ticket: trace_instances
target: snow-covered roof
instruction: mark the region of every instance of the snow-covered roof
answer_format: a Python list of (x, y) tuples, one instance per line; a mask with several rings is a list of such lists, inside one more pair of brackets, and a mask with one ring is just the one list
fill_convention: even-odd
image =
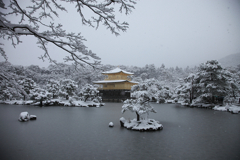
[(109, 71), (103, 72), (101, 73), (104, 74), (111, 74), (118, 73), (122, 72), (126, 74), (132, 75), (135, 73), (128, 72), (119, 68), (115, 68), (115, 69)]
[(96, 84), (109, 83), (115, 83), (128, 82), (133, 83), (137, 83), (139, 82), (135, 82), (126, 80), (105, 80), (101, 81), (94, 81), (92, 82)]

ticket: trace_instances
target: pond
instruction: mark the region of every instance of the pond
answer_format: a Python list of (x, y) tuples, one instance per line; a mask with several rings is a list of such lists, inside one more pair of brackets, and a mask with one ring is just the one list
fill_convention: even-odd
[[(17, 160), (26, 159), (65, 159), (102, 159), (106, 160), (121, 159), (182, 159), (197, 159), (201, 160), (205, 159), (218, 160), (224, 159), (235, 160), (240, 159), (240, 114), (231, 114), (227, 112), (216, 111), (207, 109), (193, 108), (184, 107), (176, 104), (152, 104), (158, 113), (151, 113), (149, 117), (159, 121), (164, 125), (163, 130), (152, 132), (141, 132), (128, 130), (120, 127), (119, 119), (123, 116), (127, 119), (135, 118), (136, 114), (129, 112), (121, 114), (121, 109), (122, 103), (106, 103), (104, 107), (96, 108), (68, 107), (42, 107), (15, 105), (0, 105), (0, 145), (1, 159), (19, 159)], [(28, 111), (30, 115), (37, 115), (37, 121), (21, 122), (17, 121), (19, 114), (24, 111)], [(109, 121), (115, 123), (113, 128), (108, 127)]]

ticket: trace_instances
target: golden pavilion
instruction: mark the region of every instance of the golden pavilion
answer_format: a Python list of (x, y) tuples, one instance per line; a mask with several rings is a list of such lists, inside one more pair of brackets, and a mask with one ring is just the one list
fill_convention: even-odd
[(102, 72), (102, 74), (107, 76), (104, 80), (100, 81), (95, 81), (92, 83), (100, 85), (99, 90), (103, 100), (106, 99), (114, 99), (121, 100), (126, 99), (130, 97), (130, 91), (132, 86), (138, 84), (137, 82), (132, 82), (130, 76), (134, 75), (133, 74), (133, 73), (125, 71), (119, 68), (117, 68), (106, 72)]

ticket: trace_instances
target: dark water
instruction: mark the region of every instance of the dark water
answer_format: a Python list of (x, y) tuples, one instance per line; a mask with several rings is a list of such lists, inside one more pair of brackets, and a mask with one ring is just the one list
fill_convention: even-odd
[[(106, 105), (100, 108), (62, 107), (44, 107), (42, 108), (30, 106), (12, 105), (0, 105), (0, 156), (1, 160), (7, 159), (8, 160), (15, 159), (19, 160), (26, 159), (42, 160), (53, 159), (107, 159), (111, 160), (118, 159), (174, 159), (181, 160), (194, 159), (205, 160), (203, 159), (219, 160), (223, 159), (234, 160), (240, 160), (240, 114), (234, 115), (224, 112), (195, 108), (188, 108), (173, 104), (153, 104), (158, 113), (151, 113), (149, 117), (160, 121), (164, 127), (162, 131), (148, 132), (140, 132), (128, 130), (120, 127), (119, 118), (123, 116), (127, 119), (136, 117), (134, 113), (127, 113), (121, 114), (121, 103), (106, 103)], [(38, 120), (22, 123), (17, 120), (21, 111), (28, 111), (30, 114), (37, 115)], [(115, 126), (109, 129), (108, 125), (112, 121)]]

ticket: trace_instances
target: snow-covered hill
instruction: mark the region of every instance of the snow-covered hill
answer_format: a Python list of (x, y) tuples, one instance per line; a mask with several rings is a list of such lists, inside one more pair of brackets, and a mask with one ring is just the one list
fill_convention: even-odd
[(232, 54), (218, 60), (221, 64), (223, 67), (232, 67), (230, 66), (235, 67), (240, 64), (240, 53), (235, 53), (237, 54)]

